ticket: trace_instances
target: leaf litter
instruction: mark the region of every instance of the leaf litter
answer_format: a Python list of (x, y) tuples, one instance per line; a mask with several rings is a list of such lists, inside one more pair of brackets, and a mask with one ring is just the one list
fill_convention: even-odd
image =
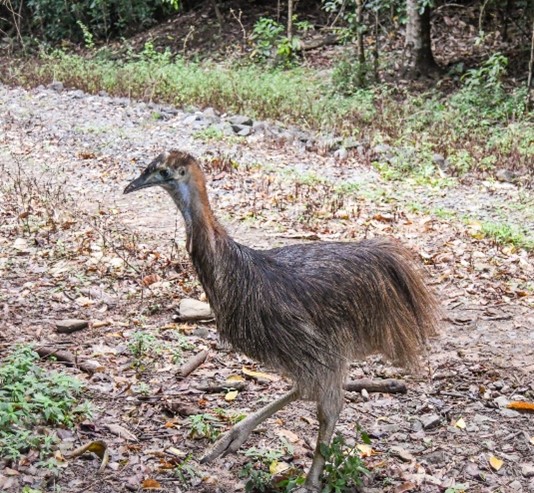
[[(202, 292), (183, 248), (184, 231), (168, 198), (154, 191), (126, 201), (120, 194), (125, 182), (169, 142), (204, 156), (214, 209), (237, 239), (255, 247), (272, 247), (297, 241), (348, 240), (377, 235), (395, 235), (419, 253), (446, 310), (442, 333), (429, 352), (426, 374), (406, 375), (379, 358), (352, 364), (352, 378), (405, 378), (410, 390), (404, 395), (346, 393), (348, 402), (337, 429), (356, 445), (372, 475), (363, 479), (368, 491), (485, 491), (506, 488), (516, 480), (527, 490), (533, 481), (506, 464), (531, 463), (534, 442), (528, 414), (497, 405), (499, 397), (526, 404), (534, 401), (533, 292), (534, 265), (531, 253), (487, 239), (476, 224), (414, 210), (407, 197), (442, 203), (440, 193), (422, 186), (384, 181), (352, 158), (341, 166), (330, 157), (308, 153), (299, 148), (252, 138), (236, 146), (197, 143), (178, 116), (164, 122), (153, 120), (147, 107), (135, 102), (124, 108), (111, 98), (84, 97), (73, 108), (68, 94), (1, 88), (0, 99), (8, 101), (12, 118), (1, 120), (0, 163), (4, 176), (0, 217), (0, 296), (4, 325), (0, 340), (2, 357), (17, 342), (30, 342), (72, 355), (71, 361), (45, 361), (41, 364), (72, 373), (82, 380), (95, 409), (91, 418), (77, 424), (74, 435), (56, 431), (66, 464), (51, 476), (35, 466), (37, 455), (30, 450), (19, 462), (0, 461), (0, 488), (17, 492), (24, 484), (34, 488), (53, 483), (66, 491), (115, 491), (138, 488), (191, 491), (237, 491), (245, 489), (239, 473), (248, 460), (243, 452), (207, 467), (196, 462), (212, 438), (258, 406), (258, 397), (272, 398), (287, 389), (287, 381), (220, 345), (213, 323), (171, 323), (182, 298), (202, 299)], [(290, 441), (294, 452), (270, 463), (274, 469), (309, 467), (310, 442), (316, 422), (311, 404), (285, 408), (249, 439), (243, 448), (276, 449)], [(96, 482), (93, 475), (102, 465), (95, 459), (66, 458), (81, 445), (104, 440), (110, 459)], [(54, 330), (59, 320), (88, 320), (89, 328), (63, 335)], [(239, 165), (227, 173), (210, 167), (210, 159), (223, 159), (230, 154)], [(176, 378), (181, 366), (204, 351), (207, 357), (185, 377)], [(426, 414), (441, 417), (436, 428), (423, 429)], [(359, 444), (356, 423), (371, 436), (371, 444)], [(95, 371), (84, 371), (82, 362), (96, 360)], [(515, 200), (512, 188), (500, 190), (506, 200)], [(108, 120), (102, 118), (102, 105), (113, 109)], [(462, 184), (446, 192), (461, 197)], [(347, 193), (346, 182), (358, 183)], [(482, 193), (483, 187), (473, 187), (472, 193)], [(205, 391), (215, 385), (223, 391)], [(75, 120), (87, 122), (81, 129)]]

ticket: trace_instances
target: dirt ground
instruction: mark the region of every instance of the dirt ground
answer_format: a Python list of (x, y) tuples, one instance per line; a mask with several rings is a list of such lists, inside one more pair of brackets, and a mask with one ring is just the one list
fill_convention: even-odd
[[(449, 180), (446, 186), (417, 185), (414, 181), (386, 182), (355, 155), (340, 163), (330, 154), (321, 155), (254, 135), (245, 139), (206, 141), (184, 122), (185, 112), (119, 98), (40, 88), (30, 91), (0, 86), (0, 165), (3, 177), (0, 192), (0, 356), (5, 356), (19, 342), (33, 342), (37, 347), (52, 345), (75, 354), (78, 361), (97, 360), (99, 369), (94, 373), (48, 361), (42, 364), (74, 374), (84, 382), (94, 414), (72, 430), (57, 430), (61, 454), (92, 440), (106, 440), (111, 459), (103, 474), (97, 475), (100, 460), (91, 455), (62, 461), (54, 475), (36, 467), (31, 452), (17, 463), (0, 460), (0, 491), (21, 491), (24, 485), (43, 491), (100, 492), (139, 491), (153, 479), (164, 492), (243, 492), (247, 478), (239, 475), (251, 458), (244, 453), (251, 448), (283, 451), (282, 461), (304, 471), (309, 465), (317, 428), (312, 404), (302, 402), (285, 408), (252, 435), (239, 453), (205, 466), (196, 463), (210, 440), (191, 433), (191, 415), (212, 414), (214, 431), (227, 429), (232, 416), (250, 412), (289, 388), (290, 383), (219, 345), (214, 323), (180, 323), (173, 316), (181, 298), (203, 298), (185, 252), (183, 227), (169, 198), (157, 189), (123, 197), (122, 189), (153, 157), (169, 147), (187, 150), (204, 159), (213, 209), (236, 240), (259, 249), (294, 242), (391, 235), (401, 239), (420, 256), (443, 306), (441, 332), (426, 356), (425, 370), (420, 375), (408, 375), (379, 358), (353, 363), (350, 378), (402, 378), (408, 386), (407, 394), (362, 394), (349, 391), (337, 430), (353, 446), (361, 442), (358, 426), (371, 436), (372, 453), (362, 458), (370, 472), (364, 492), (534, 492), (534, 423), (532, 415), (505, 408), (508, 401), (534, 401), (534, 263), (531, 253), (482, 237), (479, 221), (507, 219), (509, 223), (532, 225), (534, 199), (530, 192), (509, 183)], [(161, 344), (159, 354), (142, 354), (138, 366), (128, 344), (139, 330), (153, 334)], [(205, 348), (210, 351), (206, 362), (185, 379), (175, 375), (181, 363)], [(227, 393), (199, 390), (199, 385), (224, 383), (232, 375), (245, 386), (230, 400)], [(55, 321), (74, 317), (90, 321), (90, 328), (71, 334), (58, 334)], [(181, 477), (175, 470), (188, 454), (192, 472)], [(174, 356), (180, 343), (184, 351), (180, 362)], [(252, 377), (249, 370), (267, 373)]]

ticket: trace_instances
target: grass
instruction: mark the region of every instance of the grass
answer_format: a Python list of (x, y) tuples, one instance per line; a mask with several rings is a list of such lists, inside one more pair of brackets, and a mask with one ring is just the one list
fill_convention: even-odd
[[(433, 152), (443, 154), (451, 165), (448, 173), (461, 175), (469, 171), (490, 172), (500, 165), (509, 169), (531, 169), (534, 153), (534, 123), (524, 108), (524, 90), (505, 91), (500, 80), (487, 80), (487, 72), (482, 71), (469, 73), (461, 87), (450, 96), (434, 91), (418, 94), (384, 85), (358, 90), (349, 95), (337, 93), (329, 74), (299, 67), (283, 70), (250, 64), (220, 64), (172, 59), (170, 53), (158, 53), (151, 49), (129, 59), (111, 60), (97, 51), (91, 59), (57, 50), (34, 59), (9, 64), (0, 74), (0, 80), (5, 83), (33, 86), (60, 80), (68, 87), (77, 87), (93, 94), (105, 89), (110, 94), (168, 103), (179, 106), (212, 107), (222, 112), (247, 114), (257, 119), (270, 119), (318, 131), (328, 131), (365, 140), (370, 143), (388, 143), (398, 150), (389, 163), (378, 163), (379, 170), (395, 180), (416, 173), (426, 179), (440, 173), (432, 161)], [(206, 140), (217, 140), (223, 137), (218, 132), (203, 131), (197, 137)]]
[(89, 408), (81, 399), (82, 387), (80, 382), (72, 377), (58, 372), (46, 371), (37, 364), (39, 357), (29, 345), (18, 347), (0, 363), (0, 456), (7, 459), (16, 460), (32, 449), (39, 452), (41, 460), (45, 460), (51, 453), (57, 439), (51, 427), (73, 427), (76, 422), (89, 414)]

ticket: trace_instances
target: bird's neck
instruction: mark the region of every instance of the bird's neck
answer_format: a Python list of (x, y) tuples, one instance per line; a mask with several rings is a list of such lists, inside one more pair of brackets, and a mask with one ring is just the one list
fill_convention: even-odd
[(231, 249), (234, 243), (216, 219), (210, 206), (204, 182), (194, 184), (180, 183), (167, 190), (181, 212), (184, 219), (186, 231), (186, 247), (205, 291), (211, 303), (214, 296), (217, 281), (222, 278), (221, 271), (226, 250)]

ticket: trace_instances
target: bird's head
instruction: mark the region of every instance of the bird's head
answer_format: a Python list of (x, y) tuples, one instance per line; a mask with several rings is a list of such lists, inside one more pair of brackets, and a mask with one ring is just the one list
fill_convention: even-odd
[(194, 158), (190, 155), (181, 151), (174, 150), (169, 152), (165, 152), (161, 154), (149, 164), (143, 172), (124, 189), (125, 194), (138, 190), (154, 186), (160, 186), (168, 190), (177, 189), (182, 185), (187, 185), (193, 176), (201, 172)]

